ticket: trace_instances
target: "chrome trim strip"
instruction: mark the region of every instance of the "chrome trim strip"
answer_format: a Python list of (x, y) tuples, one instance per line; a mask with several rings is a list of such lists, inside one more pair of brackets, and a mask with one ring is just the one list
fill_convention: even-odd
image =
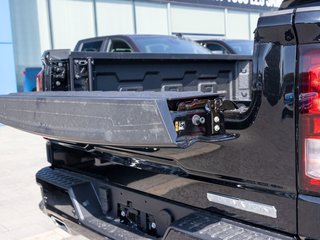
[(263, 13), (262, 12), (261, 17), (265, 17), (276, 16), (280, 15), (293, 14), (294, 10), (295, 9), (290, 9), (286, 10), (282, 10), (270, 12)]
[(261, 215), (273, 218), (277, 218), (277, 209), (273, 206), (257, 202), (250, 201), (248, 200), (231, 197), (217, 194), (209, 193), (207, 193), (207, 199), (211, 202), (216, 203), (230, 207), (248, 212), (249, 212)]
[(320, 7), (316, 6), (314, 7), (309, 7), (299, 8), (295, 11), (298, 13), (303, 12), (316, 11), (320, 11)]

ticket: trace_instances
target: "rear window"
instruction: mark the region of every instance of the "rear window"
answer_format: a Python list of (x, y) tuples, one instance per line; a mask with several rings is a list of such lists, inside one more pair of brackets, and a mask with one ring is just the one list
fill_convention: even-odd
[(225, 42), (231, 47), (236, 54), (247, 55), (252, 55), (253, 53), (253, 41), (249, 40), (226, 40)]
[(172, 36), (131, 36), (134, 40), (136, 45), (137, 45), (141, 52), (150, 53), (163, 53), (184, 54), (211, 54), (211, 52), (207, 49), (194, 42), (187, 40), (182, 39)]
[(229, 52), (226, 48), (221, 45), (217, 43), (207, 43), (205, 46), (211, 51), (216, 54), (229, 54)]
[(86, 51), (95, 52), (99, 52), (102, 44), (102, 39), (101, 41), (97, 41), (87, 42), (83, 43), (81, 48), (80, 51)]

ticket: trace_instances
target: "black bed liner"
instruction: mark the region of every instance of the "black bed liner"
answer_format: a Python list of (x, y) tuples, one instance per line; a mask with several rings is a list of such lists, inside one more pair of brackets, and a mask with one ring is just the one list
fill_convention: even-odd
[(251, 95), (250, 86), (252, 79), (251, 73), (252, 65), (252, 57), (239, 55), (173, 54), (119, 53), (72, 52), (63, 50), (51, 50), (44, 52), (43, 56), (44, 70), (44, 91), (200, 91), (210, 93), (224, 93), (227, 99), (235, 101), (251, 101)]

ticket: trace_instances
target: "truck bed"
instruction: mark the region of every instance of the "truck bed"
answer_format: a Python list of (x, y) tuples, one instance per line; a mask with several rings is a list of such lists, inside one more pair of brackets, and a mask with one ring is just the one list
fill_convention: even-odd
[(235, 101), (251, 101), (251, 92), (249, 88), (252, 80), (251, 72), (252, 68), (252, 57), (248, 56), (234, 55), (208, 55), (186, 54), (154, 54), (132, 53), (102, 53), (80, 52), (71, 52), (67, 50), (51, 50), (44, 53), (43, 57), (44, 67), (44, 91), (198, 91), (208, 93), (215, 93), (224, 94), (227, 99)]

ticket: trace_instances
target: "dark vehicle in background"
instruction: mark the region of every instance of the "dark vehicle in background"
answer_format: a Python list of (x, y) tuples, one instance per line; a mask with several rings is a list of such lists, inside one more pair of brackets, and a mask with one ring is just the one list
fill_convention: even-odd
[(110, 36), (98, 37), (87, 39), (80, 40), (77, 44), (74, 50), (76, 52), (83, 52), (87, 51), (98, 52), (130, 52), (153, 53), (163, 53), (168, 54), (172, 53), (177, 54), (209, 54), (211, 53), (201, 46), (200, 46), (192, 41), (180, 38), (175, 36), (165, 35), (138, 35), (114, 35)]
[[(36, 176), (42, 192), (41, 209), (59, 225), (71, 231), (75, 231), (94, 239), (202, 239), (268, 239), (272, 240), (285, 239), (308, 240), (320, 239), (320, 47), (319, 28), (320, 1), (284, 0), (279, 11), (263, 14), (259, 19), (256, 31), (252, 65), (250, 56), (226, 55), (196, 55), (123, 53), (117, 54), (82, 52), (46, 51), (45, 56), (46, 92), (21, 95), (9, 95), (0, 97), (0, 120), (7, 124), (20, 123), (21, 128), (29, 127), (30, 132), (45, 133), (47, 140), (47, 157), (51, 166), (40, 170)], [(195, 99), (184, 101), (171, 97), (163, 99), (168, 94), (115, 92), (111, 100), (105, 98), (109, 90), (177, 90), (182, 98), (189, 88), (199, 90)], [(160, 136), (177, 136), (190, 144), (182, 147), (157, 146), (154, 142)], [(108, 144), (88, 141), (101, 137), (109, 140)], [(208, 140), (203, 132), (220, 132)], [(134, 142), (144, 142), (147, 146), (130, 146)], [(201, 89), (215, 99), (206, 99), (208, 95), (202, 95)], [(201, 135), (196, 143), (192, 141), (197, 134)], [(153, 134), (154, 138), (148, 138), (148, 129)], [(217, 129), (215, 123), (224, 123)], [(127, 138), (139, 134), (140, 138)], [(170, 126), (165, 131), (163, 125)], [(113, 140), (119, 144), (112, 145)]]
[[(207, 49), (194, 42), (190, 40), (183, 39), (175, 36), (163, 35), (113, 35), (109, 36), (97, 37), (79, 40), (74, 49), (74, 52), (89, 52), (112, 53), (144, 53), (167, 54), (212, 54)], [(37, 76), (37, 91), (43, 91), (43, 71), (41, 70)]]
[(248, 55), (252, 55), (253, 53), (253, 46), (254, 42), (251, 40), (246, 40), (226, 39), (208, 39), (204, 40), (197, 40), (195, 41), (204, 47), (208, 48), (213, 54), (231, 54)]

